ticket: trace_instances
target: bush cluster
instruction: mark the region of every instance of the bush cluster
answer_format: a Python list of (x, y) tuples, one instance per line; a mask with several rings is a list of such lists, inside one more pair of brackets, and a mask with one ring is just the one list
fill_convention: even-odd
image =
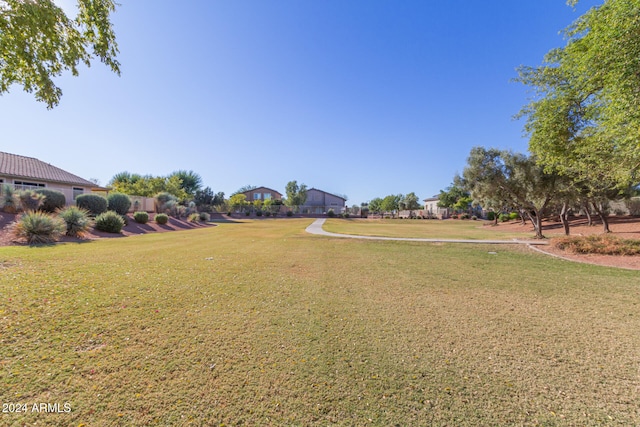
[(110, 193), (107, 198), (107, 210), (114, 211), (120, 215), (126, 215), (130, 208), (132, 203), (130, 198), (128, 195), (120, 193)]
[(25, 190), (18, 193), (21, 209), (26, 212), (27, 211), (34, 211), (39, 209), (45, 199), (44, 195), (37, 193), (32, 190)]
[(167, 214), (161, 213), (155, 215), (155, 222), (159, 224), (167, 224), (169, 218)]
[(622, 239), (617, 237), (605, 235), (592, 235), (586, 236), (566, 237), (555, 239), (553, 243), (557, 248), (579, 254), (623, 255), (640, 255), (640, 241), (635, 239)]
[(66, 199), (65, 195), (61, 192), (53, 190), (45, 189), (35, 189), (35, 193), (43, 195), (44, 199), (41, 204), (39, 208), (41, 210), (49, 213), (53, 213), (60, 209), (64, 208), (66, 204)]
[(188, 216), (188, 221), (193, 223), (197, 223), (198, 222), (200, 217), (198, 213), (193, 213)]
[(286, 215), (287, 217), (291, 217), (293, 216), (293, 212), (291, 211), (287, 211)]
[(327, 216), (331, 218), (334, 218), (336, 215), (333, 209), (329, 209), (327, 212)]
[(125, 224), (125, 220), (117, 212), (113, 211), (107, 211), (97, 216), (95, 220), (95, 228), (101, 231), (112, 233), (120, 233)]
[(145, 211), (138, 211), (133, 214), (133, 216), (134, 220), (138, 223), (145, 224), (148, 222), (149, 218), (149, 214)]
[(206, 212), (201, 212), (200, 211), (199, 216), (200, 221), (207, 222), (211, 221), (210, 220), (210, 214)]
[(91, 216), (97, 216), (103, 213), (107, 212), (108, 204), (107, 199), (99, 195), (95, 194), (83, 194), (76, 197), (76, 204), (79, 208), (87, 210)]

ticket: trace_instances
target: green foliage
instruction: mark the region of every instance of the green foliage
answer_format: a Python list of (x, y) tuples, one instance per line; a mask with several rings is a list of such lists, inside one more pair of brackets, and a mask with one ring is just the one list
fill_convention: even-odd
[(77, 0), (78, 14), (74, 19), (67, 16), (61, 8), (52, 1), (27, 1), (9, 0), (0, 2), (0, 44), (2, 55), (0, 63), (0, 94), (7, 92), (13, 84), (21, 85), (26, 92), (35, 92), (36, 99), (46, 103), (49, 109), (59, 104), (62, 92), (54, 83), (52, 79), (68, 71), (78, 76), (78, 64), (89, 66), (94, 56), (98, 58), (119, 76), (119, 62), (115, 59), (118, 51), (109, 15), (116, 10), (114, 0)]
[(293, 212), (289, 210), (289, 211), (286, 212), (286, 216), (288, 217), (292, 217), (293, 216)]
[(399, 209), (412, 211), (420, 208), (420, 204), (418, 202), (419, 198), (415, 193), (411, 192), (401, 197), (398, 202), (398, 207)]
[(498, 217), (498, 220), (501, 222), (508, 222), (510, 219), (508, 214), (501, 213)]
[(456, 176), (452, 184), (444, 190), (440, 190), (440, 193), (438, 197), (438, 207), (449, 208), (457, 210), (466, 210), (472, 201), (469, 192), (463, 188), (462, 179), (458, 176)]
[(307, 186), (304, 184), (298, 185), (296, 181), (291, 181), (287, 183), (285, 188), (286, 194), (286, 200), (285, 204), (289, 207), (293, 208), (297, 213), (300, 206), (306, 202), (307, 196)]
[(168, 215), (167, 215), (163, 213), (160, 213), (155, 215), (155, 222), (162, 225), (167, 224), (167, 223), (169, 219)]
[(201, 212), (200, 211), (199, 216), (200, 221), (205, 222), (209, 222), (210, 220), (210, 214), (206, 212)]
[(182, 180), (176, 175), (165, 177), (160, 176), (156, 177), (149, 175), (132, 174), (126, 171), (114, 175), (109, 184), (114, 191), (126, 194), (148, 197), (154, 197), (159, 193), (169, 193), (179, 200), (187, 200), (190, 196), (182, 187)]
[(202, 179), (200, 175), (192, 171), (178, 170), (169, 175), (169, 178), (174, 177), (178, 178), (180, 181), (180, 188), (187, 194), (192, 197), (196, 194), (197, 191), (201, 189), (202, 183)]
[(42, 204), (45, 196), (37, 193), (32, 190), (25, 190), (18, 193), (21, 209), (24, 211), (33, 211), (37, 210)]
[(256, 212), (256, 216), (262, 217), (261, 216), (263, 215), (263, 211), (261, 210), (257, 210)]
[(2, 207), (4, 212), (11, 213), (16, 213), (19, 207), (19, 200), (18, 195), (16, 191), (12, 186), (8, 184), (4, 184), (2, 190)]
[(331, 218), (335, 217), (336, 215), (333, 209), (329, 209), (327, 212), (327, 216)]
[(177, 197), (172, 194), (168, 192), (161, 192), (156, 194), (155, 198), (156, 204), (156, 211), (159, 213), (175, 213), (175, 207), (178, 203)]
[(91, 216), (97, 216), (107, 211), (108, 204), (107, 199), (99, 195), (95, 194), (83, 194), (76, 197), (76, 205), (80, 208), (87, 210)]
[(239, 210), (241, 213), (248, 204), (246, 200), (246, 196), (244, 194), (238, 193), (230, 197), (229, 202), (229, 206), (230, 206), (232, 210), (237, 211)]
[(45, 197), (39, 209), (46, 212), (53, 213), (60, 209), (64, 208), (66, 205), (66, 197), (62, 192), (54, 190), (46, 189), (36, 189), (35, 192), (44, 196)]
[(516, 220), (520, 217), (518, 213), (516, 212), (512, 212), (508, 214), (509, 218), (509, 220)]
[(188, 221), (194, 223), (195, 223), (199, 222), (200, 216), (198, 213), (193, 213), (188, 216)]
[(108, 210), (114, 211), (121, 215), (126, 215), (131, 207), (131, 200), (128, 195), (121, 193), (111, 192), (107, 197)]
[(112, 233), (120, 233), (125, 224), (125, 222), (121, 215), (114, 211), (109, 210), (98, 215), (95, 219), (95, 228), (101, 231)]
[(20, 216), (20, 218), (9, 226), (9, 232), (17, 239), (32, 244), (46, 244), (55, 242), (65, 233), (66, 227), (64, 222), (61, 218), (52, 216), (42, 211), (28, 211)]
[(147, 212), (143, 211), (138, 211), (133, 214), (134, 221), (138, 223), (145, 224), (149, 221), (149, 215)]
[(373, 199), (368, 203), (368, 205), (369, 211), (377, 214), (382, 212), (382, 203), (383, 199), (378, 197)]
[(382, 201), (380, 205), (381, 212), (391, 212), (399, 210), (399, 203), (403, 196), (401, 195), (387, 195)]
[(495, 220), (496, 214), (495, 212), (491, 211), (490, 210), (487, 214), (487, 218), (490, 222), (491, 221)]
[(59, 211), (59, 215), (64, 221), (66, 225), (66, 235), (74, 237), (83, 237), (89, 230), (91, 226), (91, 219), (89, 216), (89, 212), (76, 206), (69, 206)]

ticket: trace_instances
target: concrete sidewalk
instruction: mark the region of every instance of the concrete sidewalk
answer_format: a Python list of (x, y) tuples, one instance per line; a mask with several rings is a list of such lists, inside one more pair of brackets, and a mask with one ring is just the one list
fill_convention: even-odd
[(343, 238), (374, 240), (410, 241), (417, 242), (431, 242), (454, 243), (496, 244), (513, 244), (536, 245), (547, 245), (548, 241), (538, 240), (472, 240), (450, 239), (411, 238), (382, 237), (372, 236), (351, 235), (327, 232), (322, 227), (326, 219), (325, 218), (315, 219), (315, 221), (307, 227), (305, 231), (311, 234)]

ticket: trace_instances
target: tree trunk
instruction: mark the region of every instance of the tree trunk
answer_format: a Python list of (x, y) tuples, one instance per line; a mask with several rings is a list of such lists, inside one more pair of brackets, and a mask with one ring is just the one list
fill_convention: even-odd
[(532, 213), (528, 211), (527, 214), (533, 225), (536, 234), (535, 238), (540, 239), (541, 239), (545, 238), (543, 234), (542, 233), (542, 218), (539, 212), (538, 211), (534, 211), (533, 215)]
[(521, 210), (519, 210), (519, 213), (521, 221), (521, 225), (525, 226), (526, 224), (526, 220), (525, 211)]
[(587, 226), (593, 226), (592, 218), (588, 202), (587, 201), (584, 205), (585, 214), (586, 214), (588, 222)]
[(604, 208), (598, 203), (593, 202), (592, 204), (594, 209), (601, 219), (603, 224), (603, 233), (609, 233), (611, 232), (609, 227), (608, 218), (608, 214), (606, 213)]
[(568, 217), (569, 212), (568, 203), (563, 201), (562, 208), (560, 215), (560, 219), (564, 228), (565, 233), (566, 237), (570, 235), (570, 227)]

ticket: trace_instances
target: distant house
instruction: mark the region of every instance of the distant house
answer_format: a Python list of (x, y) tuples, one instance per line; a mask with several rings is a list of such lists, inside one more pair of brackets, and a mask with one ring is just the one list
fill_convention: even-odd
[(346, 199), (340, 196), (317, 189), (312, 188), (307, 190), (307, 198), (305, 203), (300, 208), (300, 212), (304, 214), (325, 214), (330, 208), (337, 214), (342, 214), (345, 210)]
[(424, 204), (424, 209), (427, 213), (428, 216), (436, 217), (440, 219), (444, 219), (449, 218), (451, 212), (449, 208), (438, 207), (439, 197), (434, 195), (433, 197), (429, 198), (423, 200)]
[(246, 201), (252, 203), (257, 200), (264, 201), (269, 199), (276, 200), (282, 200), (282, 194), (275, 190), (265, 187), (257, 187), (257, 188), (243, 192), (243, 193), (246, 197)]
[(19, 190), (36, 189), (45, 188), (62, 192), (65, 196), (67, 205), (72, 204), (78, 195), (92, 192), (92, 190), (105, 190), (94, 183), (71, 173), (37, 159), (3, 152), (0, 152), (0, 190), (4, 184), (8, 184)]

